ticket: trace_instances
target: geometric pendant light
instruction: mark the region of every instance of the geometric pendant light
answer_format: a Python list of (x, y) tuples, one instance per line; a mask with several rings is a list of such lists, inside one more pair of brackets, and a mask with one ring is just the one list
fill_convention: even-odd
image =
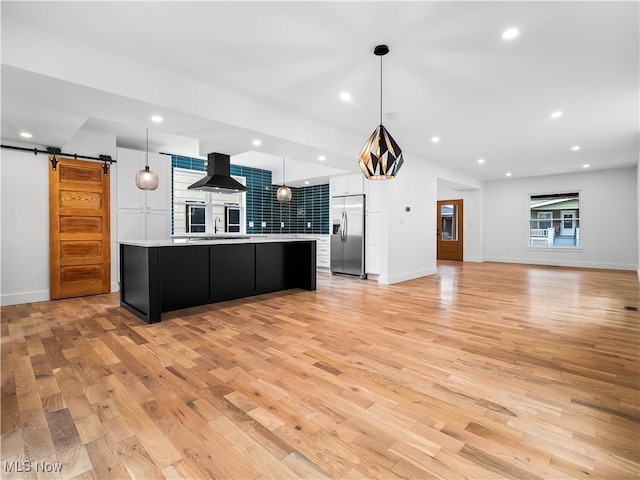
[(360, 152), (358, 165), (367, 179), (375, 180), (386, 179), (393, 179), (400, 169), (404, 162), (402, 151), (398, 145), (387, 130), (382, 123), (382, 56), (386, 55), (389, 51), (388, 45), (377, 45), (374, 50), (374, 54), (380, 57), (380, 124), (367, 140)]
[(276, 195), (278, 202), (290, 202), (292, 199), (292, 192), (289, 187), (285, 185), (285, 159), (283, 156), (283, 182), (282, 186), (278, 188)]
[(144, 170), (139, 170), (136, 174), (136, 185), (139, 189), (146, 190), (154, 190), (158, 188), (158, 176), (157, 172), (151, 171), (149, 167), (149, 150), (148, 131), (147, 127), (146, 134), (146, 165)]

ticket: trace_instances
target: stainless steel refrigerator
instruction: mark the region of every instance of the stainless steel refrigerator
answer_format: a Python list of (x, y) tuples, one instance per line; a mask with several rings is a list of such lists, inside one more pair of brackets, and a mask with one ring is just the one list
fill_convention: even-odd
[(365, 278), (365, 195), (352, 195), (350, 196), (337, 196), (331, 198), (331, 256), (330, 269), (333, 274), (345, 274)]

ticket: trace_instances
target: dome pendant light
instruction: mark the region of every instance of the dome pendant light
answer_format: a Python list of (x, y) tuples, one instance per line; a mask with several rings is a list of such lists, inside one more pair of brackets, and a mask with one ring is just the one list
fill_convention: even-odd
[(282, 186), (278, 188), (276, 196), (279, 202), (290, 202), (292, 199), (292, 192), (290, 188), (285, 185), (285, 159), (283, 156), (283, 182)]
[(136, 176), (136, 185), (139, 189), (146, 190), (153, 190), (157, 189), (158, 185), (158, 177), (157, 172), (150, 171), (149, 164), (149, 150), (148, 131), (147, 127), (146, 134), (146, 165), (144, 170), (137, 171)]
[(377, 45), (374, 50), (374, 54), (380, 57), (380, 124), (367, 140), (360, 152), (358, 165), (367, 179), (377, 180), (384, 179), (393, 179), (400, 169), (404, 161), (402, 152), (400, 148), (382, 123), (382, 57), (390, 51), (387, 45)]

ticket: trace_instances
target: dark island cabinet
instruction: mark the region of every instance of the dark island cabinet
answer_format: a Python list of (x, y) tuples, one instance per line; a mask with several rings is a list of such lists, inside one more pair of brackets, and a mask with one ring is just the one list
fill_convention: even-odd
[(234, 244), (232, 245), (217, 245), (210, 247), (212, 252), (211, 259), (211, 285), (210, 298), (219, 301), (251, 295), (256, 289), (256, 265), (255, 260), (256, 244)]
[(278, 243), (264, 244), (256, 245), (256, 288), (260, 291), (270, 291), (286, 289), (287, 285), (285, 276), (286, 272), (285, 253), (286, 244)]
[(120, 280), (121, 306), (149, 323), (160, 322), (162, 312), (287, 289), (298, 288), (309, 290), (316, 290), (316, 240), (304, 241), (244, 243), (200, 245), (143, 246), (125, 243), (120, 243)]
[(162, 311), (170, 311), (210, 302), (210, 267), (211, 247), (200, 245), (187, 248), (160, 248), (159, 251), (161, 300), (162, 304)]

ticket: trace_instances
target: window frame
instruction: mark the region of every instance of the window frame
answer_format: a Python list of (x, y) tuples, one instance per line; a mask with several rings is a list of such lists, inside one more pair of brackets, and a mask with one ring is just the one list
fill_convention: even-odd
[[(545, 192), (528, 193), (527, 198), (527, 223), (528, 227), (527, 244), (526, 249), (540, 251), (561, 251), (582, 252), (582, 191), (579, 189), (573, 189), (569, 188)], [(532, 201), (537, 197), (541, 199), (548, 196), (550, 201), (554, 197), (562, 198), (562, 196), (573, 197), (577, 200), (577, 207), (565, 207), (556, 211), (561, 212), (569, 210), (574, 212), (574, 238), (577, 245), (555, 245), (555, 238), (562, 236), (557, 232), (561, 231), (562, 220), (562, 214), (558, 217), (553, 216), (554, 210), (532, 210)], [(534, 228), (542, 230), (540, 227), (540, 221), (550, 221), (552, 226), (547, 228), (554, 228), (554, 245), (532, 245), (534, 239), (538, 239), (543, 237), (532, 237), (531, 232)], [(551, 212), (551, 219), (539, 219), (538, 214)], [(535, 217), (533, 212), (536, 212)]]

